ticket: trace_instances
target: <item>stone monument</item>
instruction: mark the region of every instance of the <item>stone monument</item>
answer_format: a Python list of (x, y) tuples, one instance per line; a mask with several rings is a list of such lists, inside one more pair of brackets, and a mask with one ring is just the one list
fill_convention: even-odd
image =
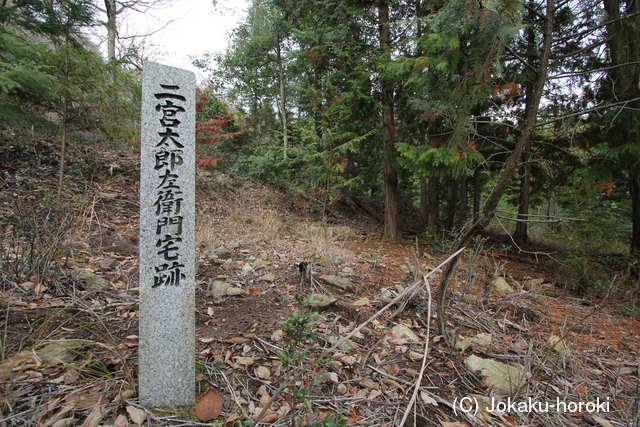
[(140, 268), (139, 377), (139, 401), (145, 407), (188, 405), (195, 403), (195, 167), (195, 76), (192, 72), (147, 61), (143, 66), (140, 204)]

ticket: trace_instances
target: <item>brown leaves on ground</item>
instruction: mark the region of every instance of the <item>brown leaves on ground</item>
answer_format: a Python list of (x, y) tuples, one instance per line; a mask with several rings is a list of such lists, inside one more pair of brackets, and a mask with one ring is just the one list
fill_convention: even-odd
[(222, 409), (222, 400), (218, 392), (210, 388), (205, 394), (199, 397), (196, 406), (195, 412), (198, 419), (203, 422), (207, 422), (216, 419), (220, 416)]

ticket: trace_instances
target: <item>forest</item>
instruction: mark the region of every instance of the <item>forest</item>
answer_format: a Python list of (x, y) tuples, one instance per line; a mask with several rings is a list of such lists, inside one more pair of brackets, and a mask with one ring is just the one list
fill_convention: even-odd
[[(247, 328), (219, 327), (239, 340), (200, 352), (207, 362), (220, 359), (234, 370), (258, 366), (257, 357), (247, 362), (247, 342), (259, 341), (260, 321), (246, 322), (224, 305), (240, 294), (262, 313), (262, 297), (308, 306), (292, 296), (304, 273), (311, 284), (322, 273), (361, 274), (363, 296), (385, 281), (404, 284), (388, 295), (404, 295), (405, 274), (416, 275), (426, 261), (440, 278), (433, 293), (433, 321), (408, 322), (429, 345), (430, 332), (438, 335), (438, 366), (447, 367), (449, 352), (467, 332), (499, 334), (497, 325), (477, 314), (478, 329), (458, 320), (466, 294), (478, 283), (505, 276), (519, 292), (556, 288), (595, 311), (613, 300), (623, 329), (635, 337), (640, 264), (640, 5), (637, 0), (251, 0), (243, 20), (230, 34), (226, 52), (203, 52), (192, 60), (203, 76), (197, 91), (198, 245), (201, 282), (210, 287), (199, 304), (199, 325), (215, 324), (215, 309)], [(3, 0), (0, 4), (0, 310), (0, 382), (8, 398), (0, 400), (0, 425), (179, 425), (162, 414), (142, 414), (136, 405), (123, 406), (135, 388), (127, 339), (135, 334), (137, 183), (139, 173), (141, 74), (145, 61), (155, 58), (142, 37), (123, 37), (122, 19), (130, 11), (150, 11), (170, 2), (141, 0)], [(57, 375), (39, 365), (26, 373), (10, 363), (31, 361), (25, 351), (62, 332), (61, 323), (94, 344), (83, 344), (81, 376), (98, 377), (109, 385), (111, 406), (100, 401), (89, 406), (19, 384)], [(275, 366), (265, 362), (249, 376), (258, 383), (239, 404), (232, 389), (239, 416), (227, 406), (226, 425), (238, 425), (261, 414), (294, 425), (355, 425), (367, 418), (370, 425), (398, 425), (398, 412), (385, 417), (359, 406), (326, 403), (309, 416), (294, 404), (308, 401), (294, 380), (290, 397), (269, 413), (263, 398), (273, 394)], [(633, 384), (620, 380), (621, 404), (612, 420), (560, 415), (556, 418), (455, 418), (451, 414), (453, 395), (424, 396), (414, 410), (414, 425), (623, 425), (639, 425), (640, 411)], [(555, 367), (534, 369), (529, 392), (542, 397), (545, 384), (571, 385), (573, 395), (584, 398), (580, 384), (602, 391), (620, 379), (636, 353), (626, 347), (615, 375), (603, 369), (602, 383), (564, 365), (570, 353), (561, 353)], [(502, 328), (535, 335), (532, 319), (544, 319), (546, 306), (532, 308), (513, 298), (503, 303), (487, 290), (477, 290), (481, 308), (473, 305), (469, 312), (489, 310), (505, 318)], [(314, 347), (312, 314), (299, 315), (277, 304), (271, 320), (293, 315), (279, 325), (293, 335), (277, 346), (288, 347), (288, 363), (305, 363), (296, 349)], [(384, 362), (393, 393), (366, 386), (367, 396), (348, 386), (342, 395), (389, 403), (415, 379), (399, 380), (398, 364), (373, 348), (368, 352)], [(554, 309), (565, 317), (537, 325), (564, 325), (553, 337), (569, 341), (565, 320), (595, 317), (568, 306)], [(340, 315), (355, 324), (378, 306), (341, 303)], [(98, 313), (125, 321), (119, 333), (87, 327)], [(430, 289), (428, 299), (412, 295), (387, 321), (388, 325), (407, 306), (417, 313), (432, 302)], [(77, 269), (107, 278), (111, 291), (97, 291)], [(234, 285), (238, 293), (211, 294), (216, 274)], [(202, 376), (233, 387), (229, 379), (203, 362)], [(285, 288), (272, 289), (260, 268), (272, 269)], [(121, 389), (115, 388), (111, 365), (125, 372)], [(240, 272), (242, 256), (264, 261)], [(57, 399), (73, 409), (57, 412), (46, 404)], [(426, 359), (428, 352), (392, 340), (390, 345), (415, 351)], [(336, 396), (344, 376), (329, 376)], [(67, 364), (59, 383), (73, 385)], [(438, 388), (457, 380), (442, 373)], [(114, 257), (104, 253), (116, 253), (117, 268), (101, 264)], [(522, 354), (515, 339), (504, 350)], [(288, 264), (287, 276), (278, 277), (278, 264)], [(544, 269), (546, 276), (534, 285), (526, 285)], [(410, 268), (391, 272), (392, 266), (406, 263)], [(313, 224), (301, 233), (294, 224)], [(317, 269), (303, 273), (304, 262)], [(339, 359), (352, 370), (355, 362)]]
[[(314, 190), (326, 206), (344, 195), (384, 201), (384, 239), (400, 240), (400, 227), (410, 227), (437, 237), (479, 233), (499, 213), (517, 244), (527, 244), (533, 226), (547, 225), (547, 231), (589, 253), (632, 253), (640, 247), (640, 176), (637, 145), (639, 88), (636, 2), (430, 1), (370, 3), (255, 1), (231, 36), (229, 50), (221, 54), (204, 53), (193, 62), (208, 73), (200, 91), (200, 143), (216, 145), (201, 149), (199, 166), (208, 166), (252, 180), (305, 191)], [(61, 140), (63, 160), (65, 141), (91, 129), (112, 143), (137, 143), (139, 72), (146, 55), (142, 46), (118, 38), (118, 16), (127, 8), (150, 7), (143, 2), (14, 1), (2, 6), (2, 119), (9, 134), (28, 127)], [(102, 58), (87, 33), (100, 25), (106, 31), (107, 57)], [(417, 207), (417, 218), (402, 218), (400, 205)], [(59, 189), (63, 187), (64, 162), (60, 163)]]

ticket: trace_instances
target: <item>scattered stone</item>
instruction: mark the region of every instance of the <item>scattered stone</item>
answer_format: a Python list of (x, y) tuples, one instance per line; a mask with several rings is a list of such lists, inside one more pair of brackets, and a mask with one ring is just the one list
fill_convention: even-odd
[(62, 364), (72, 362), (78, 354), (78, 350), (83, 344), (82, 342), (75, 340), (68, 340), (64, 339), (52, 342), (39, 351), (38, 352), (44, 363), (51, 365)]
[(342, 271), (345, 274), (350, 275), (355, 273), (355, 270), (353, 268), (349, 267), (344, 267)]
[(228, 259), (222, 264), (222, 268), (227, 271), (229, 271), (233, 270), (233, 261), (232, 259)]
[(455, 347), (457, 349), (459, 349), (464, 352), (466, 349), (472, 345), (477, 345), (485, 347), (490, 347), (492, 340), (492, 335), (487, 333), (479, 333), (475, 336), (466, 338), (460, 341), (456, 342)]
[(109, 287), (109, 281), (94, 273), (84, 270), (80, 269), (76, 269), (72, 274), (87, 290), (96, 291), (103, 290)]
[(471, 355), (463, 361), (468, 370), (480, 372), (484, 379), (483, 381), (485, 386), (500, 394), (507, 395), (512, 395), (520, 391), (524, 386), (529, 375), (523, 366), (518, 364), (510, 365), (491, 359), (483, 359), (475, 355)]
[[(338, 346), (338, 350), (345, 352), (349, 352), (358, 349), (359, 347), (353, 340), (347, 339)], [(342, 340), (342, 337), (336, 336), (326, 336), (324, 337), (332, 346)]]
[(119, 261), (112, 258), (105, 258), (99, 262), (99, 266), (101, 270), (110, 270), (116, 268), (119, 263)]
[(244, 273), (248, 273), (252, 271), (253, 271), (253, 267), (250, 264), (246, 263), (245, 264), (242, 268), (242, 272)]
[(263, 268), (270, 266), (270, 263), (262, 259), (258, 258), (253, 262), (253, 265), (256, 269)]
[(235, 296), (240, 295), (244, 293), (243, 290), (235, 286), (233, 286), (227, 289), (227, 295), (230, 296)]
[(495, 288), (498, 293), (503, 294), (510, 294), (515, 292), (514, 290), (507, 282), (503, 277), (499, 277), (495, 279), (489, 284)]
[(104, 251), (109, 252), (128, 254), (138, 254), (138, 247), (132, 244), (121, 239), (109, 236), (102, 236), (95, 234), (97, 235), (92, 235), (89, 239), (89, 243), (91, 247)]
[(404, 325), (400, 324), (394, 326), (391, 331), (394, 336), (398, 339), (403, 339), (412, 342), (420, 342), (420, 339), (411, 329)]
[(331, 275), (323, 275), (319, 278), (328, 285), (338, 288), (344, 292), (353, 292), (354, 290), (353, 284), (351, 282), (348, 278), (344, 278), (339, 276)]
[(327, 308), (336, 303), (338, 299), (334, 297), (322, 294), (314, 294), (316, 293), (310, 295), (310, 297), (308, 300), (310, 306), (318, 309), (323, 310)]
[(357, 306), (371, 306), (371, 302), (370, 301), (367, 297), (363, 297), (353, 302), (352, 305)]
[(229, 283), (221, 281), (214, 281), (211, 286), (210, 294), (214, 296), (230, 296), (239, 295), (243, 293), (242, 289), (239, 288)]
[(261, 281), (269, 282), (270, 283), (275, 281), (275, 275), (272, 273), (267, 273), (259, 278), (260, 282)]
[(224, 255), (229, 253), (230, 251), (229, 249), (223, 246), (220, 246), (214, 250), (214, 253), (218, 255)]
[(563, 356), (571, 356), (571, 351), (566, 345), (564, 340), (560, 337), (556, 335), (551, 335), (547, 340), (547, 344), (551, 347), (553, 351)]

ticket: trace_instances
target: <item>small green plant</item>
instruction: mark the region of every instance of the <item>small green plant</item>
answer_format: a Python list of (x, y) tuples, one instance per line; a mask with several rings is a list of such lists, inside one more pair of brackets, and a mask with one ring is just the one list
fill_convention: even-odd
[[(286, 368), (306, 360), (316, 341), (316, 335), (312, 330), (313, 320), (319, 313), (311, 311), (305, 314), (300, 313), (296, 310), (291, 314), (287, 320), (279, 323), (279, 324), (286, 336), (284, 343), (284, 350), (278, 353), (283, 367)], [(297, 376), (292, 376), (288, 384), (292, 392), (293, 402), (291, 406), (292, 410), (290, 414), (291, 426), (299, 425), (295, 415), (296, 402), (300, 402), (307, 412), (311, 412), (311, 403), (308, 399), (309, 390)], [(344, 427), (347, 425), (347, 420), (344, 420), (340, 414), (337, 414), (332, 421), (332, 416), (325, 417), (321, 424), (317, 422), (310, 423), (309, 426)], [(296, 297), (303, 306), (308, 307), (312, 298), (311, 296), (304, 298), (297, 294)], [(321, 385), (324, 381), (324, 376), (320, 376), (320, 379), (313, 381), (313, 385)], [(325, 364), (325, 360), (319, 360), (313, 363), (320, 364)]]
[(337, 414), (333, 420), (329, 414), (322, 420), (322, 423), (315, 421), (308, 424), (313, 427), (346, 427), (348, 424), (348, 420), (343, 418), (341, 414)]

